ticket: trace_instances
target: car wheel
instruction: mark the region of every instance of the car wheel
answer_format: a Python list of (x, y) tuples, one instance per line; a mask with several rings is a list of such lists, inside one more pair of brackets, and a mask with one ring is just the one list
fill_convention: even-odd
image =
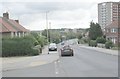
[(63, 55), (61, 54), (61, 56), (65, 56)]

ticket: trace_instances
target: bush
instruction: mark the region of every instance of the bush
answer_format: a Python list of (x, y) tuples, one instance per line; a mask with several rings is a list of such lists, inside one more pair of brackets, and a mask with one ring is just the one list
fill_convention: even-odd
[(96, 41), (98, 42), (96, 43), (100, 43), (105, 44), (106, 40), (105, 38), (101, 37), (97, 37)]
[(112, 48), (113, 47), (113, 43), (110, 41), (108, 41), (105, 43), (105, 47), (108, 49)]
[(3, 57), (16, 56), (24, 56), (27, 55), (25, 56), (30, 55), (38, 55), (39, 54), (38, 50), (33, 49), (35, 40), (34, 39), (32, 36), (25, 36), (27, 37), (17, 38), (3, 38), (2, 41), (2, 55)]
[(110, 49), (115, 50), (119, 50), (119, 47), (113, 47)]
[(41, 45), (37, 45), (34, 47), (32, 48), (35, 49), (39, 51), (39, 53), (42, 53), (42, 49)]
[(88, 43), (88, 39), (87, 38), (83, 38), (83, 41), (86, 43)]
[(45, 47), (43, 46), (47, 44), (47, 40), (45, 36), (40, 36), (39, 34), (32, 32), (31, 34), (35, 39), (34, 45), (36, 46), (37, 45), (41, 45), (41, 47)]
[(83, 39), (79, 39), (79, 43), (83, 44), (88, 43), (89, 39), (87, 38), (81, 38)]
[(89, 46), (96, 47), (97, 45), (97, 44), (96, 40), (90, 40), (89, 42)]

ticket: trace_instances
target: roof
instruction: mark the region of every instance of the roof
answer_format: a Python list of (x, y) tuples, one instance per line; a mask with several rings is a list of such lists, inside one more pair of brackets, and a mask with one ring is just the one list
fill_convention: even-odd
[(0, 27), (0, 32), (28, 32), (30, 30), (28, 30), (14, 20), (10, 19), (5, 19), (7, 18), (0, 17), (0, 25), (1, 29)]
[(102, 2), (97, 4), (100, 5), (106, 3), (113, 3), (120, 4), (120, 2), (116, 2), (111, 1), (107, 2)]
[(106, 26), (106, 28), (114, 28), (112, 27), (117, 28), (118, 28), (118, 26), (120, 23), (120, 22), (116, 21), (113, 21), (112, 23)]

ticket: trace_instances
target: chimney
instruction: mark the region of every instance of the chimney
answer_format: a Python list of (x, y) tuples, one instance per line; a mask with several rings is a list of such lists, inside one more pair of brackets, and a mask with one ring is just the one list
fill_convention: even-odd
[(19, 20), (15, 20), (18, 24), (19, 24)]
[(3, 17), (7, 19), (9, 19), (9, 13), (7, 12), (5, 13), (3, 13)]

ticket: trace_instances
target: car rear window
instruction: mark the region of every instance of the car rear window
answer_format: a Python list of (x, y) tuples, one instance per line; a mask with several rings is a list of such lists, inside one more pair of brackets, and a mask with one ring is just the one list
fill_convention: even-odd
[(64, 46), (63, 49), (70, 49), (70, 46)]

